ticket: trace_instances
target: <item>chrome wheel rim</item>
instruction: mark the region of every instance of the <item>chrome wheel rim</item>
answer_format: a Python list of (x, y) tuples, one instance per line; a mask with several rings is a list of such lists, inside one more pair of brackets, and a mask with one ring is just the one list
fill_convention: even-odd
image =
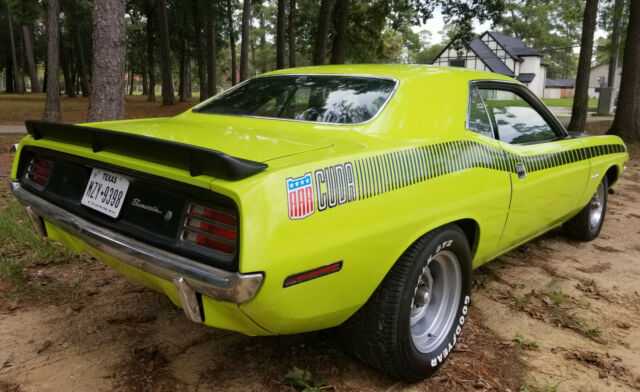
[(605, 191), (603, 183), (601, 182), (598, 187), (591, 200), (589, 206), (590, 211), (589, 214), (589, 226), (592, 231), (597, 229), (601, 222), (604, 208), (604, 203)]
[(461, 288), (462, 284), (460, 264), (455, 254), (450, 251), (441, 251), (425, 264), (415, 287), (409, 317), (411, 334), (414, 345), (419, 352), (426, 353), (432, 352), (444, 341), (454, 322), (461, 294)]

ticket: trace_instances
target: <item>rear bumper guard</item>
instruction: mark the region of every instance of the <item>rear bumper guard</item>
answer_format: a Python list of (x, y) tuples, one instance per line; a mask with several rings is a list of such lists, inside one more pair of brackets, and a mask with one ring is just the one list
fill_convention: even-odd
[(246, 302), (256, 294), (263, 280), (263, 273), (243, 274), (224, 270), (203, 264), (149, 245), (94, 224), (67, 211), (37, 196), (23, 188), (18, 181), (12, 181), (10, 190), (26, 209), (27, 214), (37, 234), (46, 235), (42, 219), (47, 221), (83, 241), (92, 247), (131, 266), (171, 282), (174, 284), (186, 316), (192, 321), (203, 322), (203, 314), (197, 292), (218, 300), (236, 303)]

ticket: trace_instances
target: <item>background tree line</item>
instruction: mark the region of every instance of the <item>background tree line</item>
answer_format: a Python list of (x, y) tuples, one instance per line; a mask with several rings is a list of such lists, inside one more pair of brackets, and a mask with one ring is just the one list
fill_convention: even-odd
[[(0, 0), (0, 32), (0, 65), (6, 92), (24, 93), (28, 84), (32, 92), (49, 91), (45, 118), (59, 119), (59, 106), (57, 88), (72, 98), (77, 95), (90, 96), (89, 120), (115, 119), (124, 117), (124, 94), (140, 92), (155, 102), (158, 89), (166, 106), (197, 94), (203, 100), (244, 79), (274, 69), (315, 64), (368, 63), (430, 63), (451, 38), (461, 36), (469, 38), (474, 35), (472, 22), (491, 22), (497, 31), (518, 37), (544, 54), (550, 79), (575, 77), (578, 67), (578, 56), (573, 50), (583, 43), (585, 10), (594, 2), (599, 26), (608, 33), (593, 45), (593, 30), (588, 62), (606, 62), (614, 50), (623, 53), (625, 39), (611, 40), (612, 25), (617, 16), (623, 20), (617, 36), (626, 38), (630, 19), (630, 12), (637, 0), (566, 0), (555, 2), (536, 0), (372, 0), (243, 0)], [(431, 18), (437, 9), (445, 19), (444, 42), (432, 42), (431, 33), (416, 28)], [(615, 3), (622, 3), (622, 10), (615, 11)]]

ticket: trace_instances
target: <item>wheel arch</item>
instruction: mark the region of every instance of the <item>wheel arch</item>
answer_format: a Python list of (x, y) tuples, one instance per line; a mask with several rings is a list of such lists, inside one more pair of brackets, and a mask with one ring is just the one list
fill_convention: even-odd
[(456, 221), (451, 222), (450, 224), (454, 224), (458, 226), (462, 230), (466, 237), (470, 248), (472, 260), (474, 258), (476, 251), (478, 247), (480, 230), (479, 224), (476, 220), (469, 218), (464, 219), (460, 219)]
[(621, 170), (620, 171), (619, 165), (615, 164), (610, 167), (607, 170), (605, 174), (607, 181), (609, 189), (611, 189), (616, 183), (619, 178)]

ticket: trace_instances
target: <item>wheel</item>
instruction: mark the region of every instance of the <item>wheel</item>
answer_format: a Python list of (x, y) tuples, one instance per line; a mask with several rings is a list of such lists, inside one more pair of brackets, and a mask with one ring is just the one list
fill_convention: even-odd
[(467, 316), (470, 299), (472, 265), (470, 251), (466, 237), (457, 225), (448, 225), (425, 235), (415, 242), (397, 261), (366, 304), (343, 325), (340, 331), (343, 344), (348, 351), (361, 360), (398, 378), (408, 381), (417, 381), (430, 375), (441, 366), (457, 342)]
[(596, 238), (599, 234), (603, 224), (606, 211), (608, 191), (608, 181), (606, 176), (604, 176), (589, 203), (575, 216), (568, 221), (563, 226), (566, 234), (571, 238), (582, 241), (590, 241)]

